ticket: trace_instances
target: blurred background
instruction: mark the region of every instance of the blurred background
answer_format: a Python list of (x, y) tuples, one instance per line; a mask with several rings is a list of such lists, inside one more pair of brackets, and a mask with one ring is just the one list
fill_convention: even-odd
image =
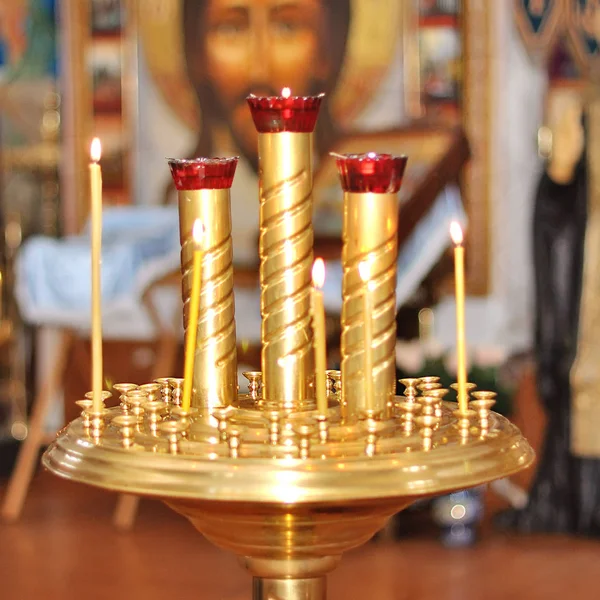
[[(114, 495), (61, 482), (38, 470), (38, 456), (57, 430), (79, 413), (73, 406), (90, 388), (88, 211), (90, 139), (101, 138), (106, 222), (103, 259), (104, 363), (106, 386), (125, 381), (137, 383), (182, 372), (182, 339), (176, 199), (165, 157), (241, 156), (232, 192), (236, 296), (240, 298), (258, 286), (258, 190), (256, 134), (244, 99), (249, 93), (275, 95), (288, 86), (294, 95), (328, 94), (315, 134), (315, 253), (334, 263), (340, 257), (342, 197), (331, 152), (381, 151), (410, 156), (400, 196), (397, 377), (439, 374), (446, 387), (456, 370), (453, 267), (447, 224), (456, 217), (466, 224), (468, 379), (499, 394), (497, 410), (515, 421), (539, 454), (533, 470), (512, 479), (420, 503), (396, 517), (370, 544), (348, 556), (331, 579), (331, 598), (597, 598), (593, 567), (600, 558), (600, 438), (596, 433), (600, 424), (600, 313), (595, 301), (600, 288), (600, 139), (599, 88), (600, 3), (595, 0), (25, 0), (0, 1), (0, 500), (2, 504), (0, 578), (9, 599), (109, 597), (244, 598), (249, 579), (232, 557), (209, 545), (177, 516), (147, 499), (127, 515), (125, 534)], [(260, 313), (237, 313), (239, 370), (260, 368)], [(329, 363), (333, 369), (339, 361), (339, 307), (334, 299), (327, 307)]]

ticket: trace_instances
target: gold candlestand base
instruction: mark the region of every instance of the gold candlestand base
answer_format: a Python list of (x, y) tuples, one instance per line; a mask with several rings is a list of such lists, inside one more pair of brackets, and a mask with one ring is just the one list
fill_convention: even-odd
[[(238, 555), (254, 577), (253, 596), (254, 600), (323, 600), (326, 596), (326, 574), (335, 568), (344, 552), (365, 543), (386, 524), (387, 519), (419, 498), (479, 485), (526, 468), (535, 458), (532, 450), (517, 428), (499, 414), (486, 411), (483, 425), (478, 411), (456, 418), (456, 403), (446, 402), (439, 406), (439, 416), (426, 423), (406, 418), (406, 397), (396, 397), (387, 412), (348, 422), (341, 417), (338, 391), (330, 392), (328, 419), (319, 418), (315, 410), (295, 412), (268, 405), (255, 392), (239, 396), (236, 405), (206, 413), (182, 413), (167, 399), (159, 412), (149, 410), (138, 416), (137, 426), (127, 422), (127, 432), (122, 431), (127, 396), (121, 406), (106, 411), (105, 426), (99, 438), (92, 437), (81, 416), (61, 431), (42, 459), (45, 467), (61, 477), (119, 492), (156, 497), (187, 518), (211, 542)], [(421, 397), (411, 396), (408, 403), (418, 403)]]

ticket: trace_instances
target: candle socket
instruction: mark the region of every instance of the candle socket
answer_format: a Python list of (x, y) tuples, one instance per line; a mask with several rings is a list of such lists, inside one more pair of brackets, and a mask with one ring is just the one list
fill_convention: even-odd
[(386, 428), (386, 424), (380, 420), (383, 414), (368, 410), (361, 415), (362, 425), (367, 434), (365, 441), (365, 454), (371, 457), (376, 455), (378, 434)]
[(139, 419), (133, 415), (119, 415), (112, 419), (112, 424), (118, 428), (119, 428), (119, 433), (121, 437), (121, 442), (124, 448), (129, 449), (134, 445), (134, 438)]
[(419, 378), (405, 378), (398, 381), (405, 386), (404, 395), (407, 399), (407, 401), (415, 401), (417, 393), (417, 387), (422, 379)]
[(154, 400), (150, 400), (141, 405), (148, 419), (148, 423), (151, 435), (154, 436), (158, 435), (158, 425), (167, 409), (167, 403), (163, 401)]
[(151, 383), (140, 385), (138, 389), (143, 392), (146, 393), (148, 402), (151, 402), (159, 400), (161, 385), (155, 382)]
[(203, 238), (202, 281), (199, 306), (191, 403), (191, 407), (208, 408), (232, 404), (237, 394), (237, 365), (233, 286), (233, 253), (231, 235), (231, 220), (230, 189), (219, 189), (178, 190), (180, 223), (182, 290), (184, 306), (184, 327), (187, 331), (193, 275), (193, 258), (196, 245), (192, 235), (194, 222), (199, 218), (204, 228)]
[(268, 411), (267, 416), (269, 424), (269, 438), (270, 444), (274, 446), (278, 445), (279, 441), (280, 427), (281, 413), (277, 410), (273, 410), (269, 412)]
[(99, 444), (105, 428), (105, 419), (111, 413), (107, 409), (103, 409), (98, 412), (93, 412), (93, 410), (89, 411), (90, 423), (90, 434), (95, 444)]
[(476, 411), (469, 409), (465, 411), (458, 410), (452, 411), (457, 420), (456, 427), (458, 428), (460, 439), (461, 437), (461, 443), (466, 444), (469, 437), (471, 426), (473, 420), (477, 415)]
[(76, 405), (82, 409), (81, 416), (82, 420), (82, 424), (85, 429), (89, 429), (91, 425), (90, 413), (93, 405), (93, 401), (89, 399), (82, 400), (76, 401)]
[(190, 409), (186, 410), (180, 406), (176, 406), (171, 408), (170, 415), (172, 418), (176, 418), (180, 421), (189, 425), (193, 419), (199, 415), (199, 409), (191, 407)]
[(422, 407), (422, 414), (425, 416), (435, 416), (435, 408), (439, 400), (433, 396), (427, 395), (419, 397), (419, 402)]
[(229, 424), (229, 419), (234, 411), (235, 410), (230, 404), (228, 407), (215, 409), (212, 414), (218, 423), (219, 439), (220, 442), (227, 442), (228, 435), (227, 431)]
[(448, 389), (443, 388), (439, 387), (441, 388), (434, 389), (427, 391), (428, 395), (436, 399), (435, 410), (435, 416), (439, 417), (441, 418), (443, 413), (442, 409), (443, 403), (443, 398), (449, 393)]
[(298, 409), (314, 396), (312, 387), (314, 358), (310, 311), (312, 283), (311, 273), (313, 260), (312, 193), (312, 134), (283, 131), (278, 133), (259, 133), (260, 189), (260, 231), (259, 240), (262, 324), (261, 329), (261, 367), (263, 375), (263, 399), (289, 409)]
[(123, 414), (127, 414), (129, 409), (128, 405), (126, 401), (126, 394), (130, 391), (134, 390), (138, 388), (138, 384), (128, 383), (118, 383), (113, 385), (113, 389), (117, 390), (121, 396), (119, 398), (120, 402), (120, 406), (123, 412)]
[(161, 393), (161, 400), (168, 404), (170, 404), (172, 398), (171, 397), (172, 392), (170, 384), (170, 378), (166, 377), (161, 377), (163, 378), (158, 378), (153, 381), (160, 385)]
[(167, 439), (170, 454), (178, 454), (180, 450), (179, 445), (182, 438), (189, 427), (189, 423), (183, 420), (175, 421), (172, 420), (163, 422), (159, 426), (160, 431)]
[(294, 431), (299, 439), (298, 446), (300, 459), (308, 459), (310, 456), (310, 441), (311, 437), (315, 432), (316, 428), (312, 425), (308, 424), (300, 424), (294, 427)]
[(440, 422), (439, 418), (432, 415), (423, 415), (415, 418), (415, 423), (420, 426), (420, 434), (422, 438), (422, 442), (423, 450), (428, 451), (432, 450), (433, 444), (432, 438), (434, 430), (437, 428)]
[(262, 387), (262, 371), (247, 371), (242, 373), (244, 377), (248, 380), (249, 384), (248, 389), (250, 397), (255, 401), (259, 401), (261, 397), (260, 394)]
[(227, 440), (230, 458), (239, 458), (239, 451), (241, 443), (241, 430), (238, 426), (229, 425), (227, 429)]
[(497, 395), (495, 392), (487, 391), (476, 391), (471, 394), (474, 399), (469, 404), (469, 408), (473, 410), (477, 413), (481, 430), (486, 432), (489, 428), (489, 417), (491, 409), (496, 401), (495, 399)]
[(327, 415), (322, 415), (320, 414), (315, 417), (318, 426), (319, 438), (320, 443), (325, 444), (327, 443), (329, 436), (329, 423)]
[(403, 429), (405, 434), (409, 434), (412, 433), (414, 427), (416, 414), (421, 411), (421, 404), (413, 401), (405, 401), (396, 403), (396, 407), (401, 413), (401, 419), (403, 423)]
[[(467, 407), (470, 399), (471, 392), (476, 389), (477, 385), (471, 382), (465, 382), (465, 392)], [(457, 399), (458, 401), (459, 389), (459, 383), (455, 382), (450, 385), (450, 388), (454, 390), (457, 394)]]
[(172, 393), (171, 391), (172, 405), (175, 406), (181, 406), (182, 395), (184, 380), (183, 378), (169, 378), (169, 383), (171, 387)]
[[(112, 392), (106, 390), (102, 390), (101, 393), (102, 407), (104, 407), (104, 402), (112, 397)], [(94, 397), (94, 393), (93, 391), (89, 391), (85, 393), (85, 398), (93, 401)]]

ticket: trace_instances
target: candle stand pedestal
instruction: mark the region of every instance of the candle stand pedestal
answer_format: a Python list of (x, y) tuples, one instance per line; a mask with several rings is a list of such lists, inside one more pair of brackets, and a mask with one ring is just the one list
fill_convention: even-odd
[(333, 383), (329, 388), (327, 421), (310, 405), (296, 411), (274, 406), (255, 392), (239, 395), (233, 407), (185, 414), (171, 402), (172, 394), (163, 392), (161, 410), (146, 410), (132, 425), (126, 393), (121, 405), (102, 414), (105, 424), (99, 436), (92, 433), (86, 413), (63, 429), (43, 456), (43, 465), (58, 476), (110, 490), (157, 498), (188, 519), (211, 543), (237, 554), (254, 577), (253, 596), (254, 600), (320, 600), (326, 597), (326, 574), (335, 568), (344, 552), (368, 541), (396, 513), (421, 498), (481, 484), (510, 475), (532, 464), (534, 453), (517, 428), (500, 415), (487, 411), (483, 424), (479, 412), (469, 416), (468, 426), (455, 416), (456, 403), (445, 402), (439, 407), (441, 416), (428, 423), (406, 418), (406, 404), (419, 405), (421, 396), (397, 397), (385, 413), (347, 421), (340, 415), (339, 392)]

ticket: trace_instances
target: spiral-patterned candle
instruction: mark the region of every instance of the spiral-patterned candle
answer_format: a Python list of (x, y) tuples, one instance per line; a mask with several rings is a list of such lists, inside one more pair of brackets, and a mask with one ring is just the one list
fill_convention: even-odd
[[(383, 413), (391, 396), (395, 393), (396, 289), (398, 209), (398, 193), (407, 158), (370, 153), (365, 155), (351, 155), (338, 158), (337, 162), (344, 190), (342, 307), (341, 364), (343, 401), (347, 404), (349, 417), (356, 417), (369, 411)], [(365, 362), (365, 319), (370, 319), (372, 335), (369, 360)], [(364, 314), (364, 296), (370, 294), (371, 314)], [(366, 385), (365, 376), (366, 362), (370, 373), (370, 385)]]
[(260, 232), (259, 239), (262, 325), (261, 334), (262, 349), (261, 360), (263, 376), (263, 398), (286, 408), (300, 408), (315, 396), (310, 383), (314, 379), (311, 320), (311, 281), (313, 233), (312, 222), (312, 134), (322, 97), (284, 97), (264, 98), (250, 97), (248, 100), (259, 136), (260, 194)]
[(193, 223), (199, 219), (204, 227), (201, 292), (194, 364), (193, 387), (191, 406), (202, 409), (231, 404), (237, 394), (237, 364), (234, 310), (230, 190), (238, 158), (222, 159), (201, 159), (169, 161), (174, 181), (178, 190), (180, 225), (182, 284), (184, 326), (187, 330), (190, 295), (192, 286), (194, 242), (192, 238)]

